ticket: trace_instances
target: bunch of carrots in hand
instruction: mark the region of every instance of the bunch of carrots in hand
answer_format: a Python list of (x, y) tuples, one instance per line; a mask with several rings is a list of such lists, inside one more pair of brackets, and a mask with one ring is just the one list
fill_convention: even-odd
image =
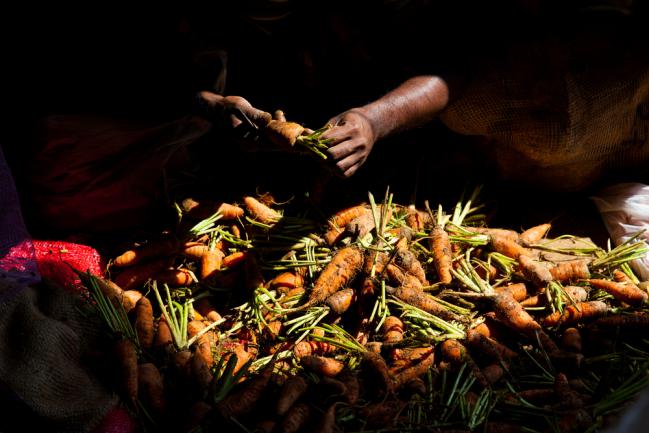
[[(378, 204), (370, 193), (367, 202), (330, 214), (326, 219), (277, 205), (270, 197), (244, 196), (238, 204), (188, 199), (177, 204), (181, 220), (176, 229), (138, 244), (111, 260), (105, 278), (83, 276), (106, 327), (117, 362), (106, 364), (116, 379), (116, 390), (146, 428), (155, 431), (213, 431), (302, 432), (366, 431), (593, 432), (607, 427), (633, 397), (649, 383), (649, 343), (643, 336), (649, 327), (648, 292), (628, 265), (649, 250), (637, 237), (618, 247), (603, 249), (587, 239), (565, 235), (549, 238), (550, 224), (541, 224), (523, 231), (489, 227), (476, 202), (477, 192), (448, 211), (395, 204), (390, 193)], [(278, 117), (276, 131), (288, 131), (287, 122)]]
[(295, 122), (287, 121), (283, 111), (277, 110), (267, 124), (262, 127), (263, 135), (272, 143), (283, 148), (302, 149), (312, 153), (323, 159), (327, 159), (327, 155), (323, 152), (329, 147), (330, 141), (321, 137), (330, 127), (326, 126), (314, 131)]

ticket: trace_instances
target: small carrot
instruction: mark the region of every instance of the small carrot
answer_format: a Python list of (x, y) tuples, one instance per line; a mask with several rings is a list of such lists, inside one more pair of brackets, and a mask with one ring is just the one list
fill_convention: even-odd
[(436, 226), (432, 229), (431, 234), (430, 247), (432, 252), (435, 268), (436, 269), (439, 281), (443, 284), (449, 284), (452, 280), (451, 268), (452, 262), (452, 250), (448, 234), (442, 227)]
[(589, 319), (594, 319), (607, 314), (608, 310), (607, 304), (601, 301), (591, 301), (565, 306), (562, 312), (557, 311), (545, 317), (542, 321), (543, 325), (547, 327), (570, 325), (574, 324), (582, 320)]
[(270, 289), (278, 290), (280, 291), (293, 289), (297, 287), (304, 287), (304, 280), (302, 276), (294, 272), (285, 272), (278, 275), (270, 281), (269, 286)]
[(135, 321), (134, 326), (139, 343), (142, 348), (147, 349), (152, 346), (154, 337), (154, 325), (153, 308), (151, 302), (145, 297), (141, 297), (138, 301), (134, 309), (135, 315)]
[(158, 257), (164, 257), (175, 253), (178, 249), (178, 241), (174, 238), (169, 238), (161, 240), (149, 242), (138, 248), (127, 251), (113, 260), (113, 265), (117, 267), (124, 267), (133, 266), (145, 260)]
[(406, 286), (415, 288), (419, 288), (423, 287), (423, 286), (419, 279), (412, 275), (408, 273), (403, 272), (399, 267), (391, 263), (386, 265), (385, 269), (387, 278), (390, 284), (397, 286)]
[(403, 340), (404, 325), (402, 321), (398, 317), (394, 316), (388, 316), (383, 323), (382, 327), (383, 337), (383, 343), (396, 343)]
[(526, 255), (523, 254), (518, 256), (519, 265), (525, 276), (527, 278), (538, 287), (545, 287), (553, 278), (553, 277), (548, 267), (543, 263), (535, 260)]
[(296, 433), (308, 423), (311, 416), (311, 410), (309, 405), (303, 402), (297, 403), (290, 408), (282, 420), (280, 432), (283, 433)]
[(334, 377), (340, 373), (344, 369), (344, 364), (341, 362), (332, 358), (322, 357), (324, 356), (308, 355), (310, 356), (305, 356), (300, 359), (301, 364), (313, 371), (324, 376)]
[(157, 273), (154, 277), (156, 281), (160, 284), (167, 284), (173, 287), (182, 287), (192, 285), (195, 281), (193, 275), (189, 270), (183, 268), (181, 269), (169, 269), (163, 270)]
[(560, 403), (554, 407), (564, 410), (569, 409), (576, 409), (583, 408), (585, 404), (583, 399), (578, 394), (578, 393), (571, 389), (569, 382), (565, 374), (559, 372), (555, 377), (555, 384), (554, 382), (555, 393)]
[(520, 302), (521, 306), (525, 308), (537, 307), (540, 306), (545, 305), (547, 298), (545, 295), (535, 295), (530, 297), (529, 297), (521, 301)]
[(163, 317), (161, 317), (158, 324), (153, 344), (154, 347), (165, 347), (173, 343), (173, 339), (172, 334), (168, 324), (166, 322)]
[(429, 213), (418, 210), (413, 206), (409, 206), (408, 209), (406, 219), (405, 221), (408, 227), (417, 232), (423, 232), (425, 228), (426, 228), (434, 223)]
[(352, 372), (347, 370), (338, 375), (337, 378), (339, 380), (345, 385), (345, 392), (343, 398), (348, 404), (353, 405), (358, 401), (360, 394), (360, 384), (357, 376)]
[(221, 250), (217, 249), (207, 249), (201, 257), (200, 262), (200, 280), (203, 281), (211, 278), (214, 274), (220, 270), (223, 260), (225, 256)]
[(420, 289), (412, 287), (400, 286), (394, 291), (394, 295), (401, 300), (424, 311), (437, 316), (445, 320), (458, 320), (461, 318), (438, 302)]
[(154, 363), (143, 363), (138, 366), (138, 396), (140, 401), (154, 413), (159, 416), (164, 413), (166, 406), (166, 400), (164, 390), (164, 383), (159, 370)]
[(519, 243), (520, 235), (516, 231), (505, 229), (496, 228), (478, 227), (463, 227), (468, 231), (475, 233), (483, 234), (488, 236), (491, 240), (495, 240), (497, 244), (502, 240), (508, 240), (515, 243)]
[(244, 263), (248, 255), (248, 253), (244, 251), (235, 252), (224, 257), (221, 264), (224, 267), (229, 269), (237, 266)]
[(217, 410), (227, 420), (233, 418), (237, 419), (251, 412), (254, 408), (261, 397), (264, 391), (267, 387), (272, 375), (273, 369), (273, 365), (268, 364), (262, 372), (245, 382), (239, 390), (230, 394), (223, 400), (217, 403)]
[(227, 203), (223, 202), (216, 206), (216, 211), (221, 215), (221, 219), (225, 221), (240, 219), (244, 215), (244, 211), (241, 207)]
[(444, 359), (454, 365), (467, 364), (471, 370), (476, 380), (484, 387), (488, 387), (489, 383), (488, 382), (464, 345), (463, 345), (458, 341), (454, 339), (448, 339), (441, 343), (440, 348), (441, 354)]
[(272, 225), (278, 222), (282, 217), (280, 213), (267, 206), (256, 199), (250, 196), (244, 197), (244, 202), (249, 213), (251, 214), (252, 218), (264, 224)]
[(282, 387), (276, 400), (276, 414), (280, 416), (285, 415), (298, 399), (307, 391), (308, 385), (305, 379), (300, 376), (291, 376), (286, 381)]
[(362, 355), (363, 374), (367, 376), (374, 389), (378, 391), (380, 395), (390, 394), (393, 390), (394, 386), (390, 372), (384, 358), (379, 354), (369, 351), (365, 351)]
[(489, 245), (493, 250), (510, 258), (518, 260), (520, 256), (524, 256), (528, 254), (528, 250), (522, 246), (515, 240), (512, 239), (510, 235), (503, 235), (494, 233), (489, 235)]
[(360, 239), (365, 237), (370, 232), (375, 229), (375, 222), (373, 214), (371, 212), (367, 212), (363, 214), (358, 216), (345, 225), (344, 233), (348, 234), (356, 238)]
[(582, 353), (582, 340), (580, 332), (577, 328), (572, 327), (566, 329), (562, 335), (561, 344), (564, 350), (576, 353)]
[(212, 322), (217, 322), (222, 318), (213, 305), (206, 296), (193, 302), (193, 308), (197, 311), (206, 319)]
[(328, 221), (328, 229), (323, 237), (327, 243), (330, 246), (336, 243), (344, 232), (344, 230), (347, 224), (357, 217), (364, 214), (371, 213), (371, 210), (367, 206), (363, 204), (344, 209), (333, 215)]
[(118, 369), (120, 389), (127, 398), (129, 402), (135, 404), (138, 394), (138, 376), (137, 349), (131, 340), (124, 338), (115, 343), (115, 352)]
[(267, 138), (273, 143), (279, 146), (286, 147), (290, 147), (294, 146), (298, 137), (306, 130), (303, 126), (297, 123), (274, 119), (268, 123), (264, 129), (264, 132)]
[(566, 281), (590, 278), (590, 272), (588, 268), (587, 261), (583, 260), (570, 260), (572, 261), (559, 262), (549, 269), (554, 280), (561, 282), (565, 282)]
[(350, 307), (356, 300), (356, 293), (354, 289), (348, 288), (337, 292), (331, 295), (325, 300), (325, 304), (336, 314), (341, 315), (347, 311)]
[(500, 381), (504, 376), (506, 372), (501, 363), (496, 363), (485, 366), (481, 369), (482, 373), (486, 380), (490, 385), (493, 385)]
[(300, 359), (306, 356), (317, 355), (324, 355), (332, 353), (338, 350), (336, 346), (326, 342), (322, 341), (300, 341), (294, 346), (293, 351), (297, 359)]
[(521, 233), (519, 237), (520, 241), (523, 245), (531, 245), (536, 243), (540, 241), (544, 237), (551, 227), (551, 223), (544, 223), (528, 229)]
[(421, 351), (414, 352), (415, 356), (410, 366), (402, 370), (394, 375), (393, 383), (395, 389), (399, 389), (406, 384), (426, 373), (433, 364), (434, 360), (434, 351), (431, 345), (429, 348), (421, 348)]
[(564, 292), (575, 302), (583, 302), (587, 300), (589, 295), (588, 291), (587, 291), (586, 287), (578, 286), (564, 286)]
[(161, 271), (169, 265), (169, 261), (166, 259), (162, 259), (151, 262), (140, 264), (127, 268), (114, 278), (115, 283), (124, 290), (129, 290), (141, 287), (145, 282), (154, 277), (157, 273)]
[(642, 312), (638, 312), (630, 314), (621, 314), (600, 318), (594, 323), (595, 326), (605, 328), (619, 327), (623, 329), (634, 329), (642, 331), (643, 330), (649, 329), (649, 314)]
[(372, 428), (387, 428), (393, 425), (399, 414), (403, 409), (406, 403), (399, 400), (388, 399), (378, 403), (369, 404), (360, 409), (359, 413), (362, 418), (367, 421), (367, 427)]
[(640, 289), (634, 284), (630, 284), (627, 282), (619, 282), (601, 279), (585, 279), (591, 286), (605, 291), (610, 294), (619, 301), (627, 303), (631, 305), (638, 306), (647, 302), (649, 298), (648, 294)]
[(516, 283), (514, 284), (510, 284), (505, 286), (501, 286), (494, 289), (497, 291), (509, 291), (514, 299), (520, 302), (527, 298), (527, 286), (523, 283)]
[(481, 353), (487, 356), (493, 361), (508, 360), (516, 357), (518, 354), (506, 346), (491, 338), (483, 335), (474, 329), (468, 329), (466, 340), (468, 345), (477, 352)]
[(398, 248), (395, 259), (396, 264), (407, 273), (416, 277), (422, 285), (426, 286), (429, 284), (426, 278), (425, 271), (422, 265), (413, 252), (406, 248)]

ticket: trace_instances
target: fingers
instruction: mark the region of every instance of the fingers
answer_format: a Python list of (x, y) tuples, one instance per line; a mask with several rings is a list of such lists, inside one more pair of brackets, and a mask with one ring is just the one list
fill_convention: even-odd
[(334, 146), (347, 140), (351, 139), (354, 135), (356, 129), (355, 125), (350, 124), (346, 123), (341, 123), (341, 124), (332, 128), (326, 132), (322, 135), (322, 139), (331, 140), (331, 145)]

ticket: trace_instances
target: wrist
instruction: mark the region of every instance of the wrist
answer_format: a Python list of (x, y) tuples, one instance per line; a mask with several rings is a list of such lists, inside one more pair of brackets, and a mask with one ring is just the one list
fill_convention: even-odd
[(365, 119), (367, 124), (368, 125), (372, 135), (373, 142), (375, 142), (390, 134), (382, 117), (376, 108), (372, 106), (372, 103), (365, 106), (353, 108), (349, 110), (350, 113), (354, 113)]

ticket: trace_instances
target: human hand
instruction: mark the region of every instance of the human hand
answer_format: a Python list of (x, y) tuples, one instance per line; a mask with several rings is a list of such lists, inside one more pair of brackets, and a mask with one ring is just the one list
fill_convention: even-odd
[(208, 109), (208, 114), (212, 117), (216, 117), (223, 121), (227, 127), (234, 129), (244, 125), (259, 128), (266, 126), (272, 118), (271, 114), (253, 107), (245, 98), (238, 96), (224, 96), (207, 91), (203, 91), (198, 94), (199, 102)]
[(366, 160), (370, 153), (377, 138), (377, 135), (370, 119), (359, 109), (352, 109), (341, 114), (331, 119), (328, 123), (332, 128), (321, 136), (322, 140), (330, 140), (329, 147), (326, 152), (332, 159), (335, 164), (336, 172), (344, 177), (351, 177)]

